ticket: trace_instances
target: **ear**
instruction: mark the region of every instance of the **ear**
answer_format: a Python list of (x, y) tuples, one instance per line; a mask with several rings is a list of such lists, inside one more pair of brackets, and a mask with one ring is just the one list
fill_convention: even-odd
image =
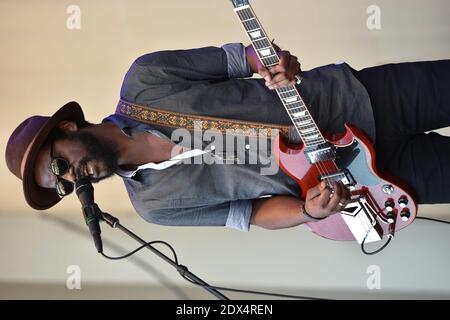
[(64, 132), (67, 133), (71, 133), (76, 132), (78, 131), (78, 127), (76, 123), (71, 121), (62, 121), (58, 123), (58, 128)]

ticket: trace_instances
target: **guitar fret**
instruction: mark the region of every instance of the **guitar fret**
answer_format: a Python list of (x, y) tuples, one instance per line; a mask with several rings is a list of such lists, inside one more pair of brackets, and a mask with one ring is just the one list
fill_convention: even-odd
[[(299, 96), (295, 93), (279, 93), (280, 97), (284, 99), (292, 97), (297, 97)], [(297, 100), (300, 102), (300, 99)]]
[(305, 134), (306, 133), (312, 132), (316, 130), (316, 128), (314, 127), (310, 127), (312, 128), (308, 128), (300, 131)]
[[(249, 34), (252, 39), (259, 38), (258, 40), (266, 38), (265, 36), (261, 36), (262, 34), (260, 30), (262, 29), (258, 28), (256, 29), (251, 30), (253, 31), (248, 31)], [(251, 41), (255, 41), (257, 40), (253, 40)], [(257, 30), (259, 31), (256, 31)]]
[(277, 57), (277, 58), (279, 57), (275, 54), (271, 54), (270, 56), (263, 57), (263, 59), (267, 59), (273, 57)]
[[(298, 129), (304, 134), (309, 133), (307, 132), (317, 130), (317, 128), (314, 123), (307, 123), (302, 125), (297, 122), (294, 123), (296, 124)], [(303, 131), (303, 130), (308, 130), (304, 132)], [(312, 120), (307, 120), (310, 121)]]
[(293, 101), (295, 102), (286, 103), (288, 102), (284, 103), (285, 107), (286, 106), (292, 105), (300, 102), (296, 101)]
[(278, 65), (278, 62), (273, 62), (271, 63), (266, 63), (265, 65), (266, 67), (270, 67)]
[(307, 127), (303, 128), (299, 128), (302, 129), (299, 131), (306, 131), (302, 133), (304, 134), (303, 135), (307, 137), (310, 136), (312, 136), (319, 133), (320, 132), (312, 132), (314, 131), (318, 131), (316, 126), (312, 126), (314, 127), (305, 128)]
[[(305, 129), (315, 127), (314, 121), (313, 123), (312, 120), (313, 119), (307, 118), (309, 119), (302, 122), (310, 121), (312, 123), (308, 124), (302, 125), (302, 130)], [(300, 125), (297, 117), (296, 119), (293, 120), (295, 120), (295, 124)]]
[(257, 51), (262, 55), (266, 57), (271, 56), (273, 55), (272, 50), (269, 46), (269, 49), (265, 49), (259, 50)]
[(293, 85), (289, 85), (287, 86), (279, 89), (282, 91), (285, 91), (296, 90), (296, 87)]
[(266, 44), (270, 44), (270, 41), (266, 39), (268, 38), (264, 35), (264, 36), (258, 39), (253, 40), (253, 43), (257, 44), (255, 43), (261, 41), (268, 43)]
[[(279, 62), (279, 60), (271, 57), (272, 58), (267, 59), (269, 61), (264, 61), (264, 65), (267, 67), (274, 66), (272, 65), (277, 65)], [(265, 57), (261, 57), (260, 59), (262, 60), (266, 59)]]
[(251, 30), (245, 30), (249, 33), (252, 32), (259, 31), (262, 29), (260, 28), (256, 28)]
[(252, 12), (250, 8), (248, 10), (242, 11), (242, 14), (243, 18), (247, 18), (245, 19), (252, 18), (256, 18), (256, 17)]
[(295, 96), (297, 95), (297, 91), (294, 90), (282, 91), (281, 90), (277, 92), (280, 94)]
[(285, 105), (285, 107), (288, 111), (293, 112), (304, 111), (304, 110), (306, 111), (307, 110), (304, 105), (298, 105), (298, 106), (294, 104), (290, 105)]
[(298, 100), (298, 96), (294, 96), (292, 97), (286, 98), (283, 100), (287, 103), (297, 102)]
[(251, 29), (258, 28), (259, 26), (259, 24), (252, 19), (253, 20), (244, 21), (243, 24), (246, 30)]
[(251, 18), (254, 19), (256, 18), (256, 16), (252, 14), (253, 13), (249, 10), (245, 11), (242, 11), (238, 13), (238, 15), (241, 20), (241, 22), (247, 20)]
[(243, 19), (251, 17), (255, 17), (255, 16), (252, 12), (252, 11), (249, 6), (250, 5), (245, 5), (247, 6), (242, 6), (237, 9), (236, 12), (240, 19)]
[(295, 118), (302, 117), (306, 115), (306, 111), (303, 111), (299, 112), (291, 114), (291, 116)]
[(326, 141), (319, 139), (321, 138), (317, 139), (316, 141), (313, 141), (305, 143), (306, 146), (317, 146), (324, 143)]
[(317, 140), (320, 136), (320, 134), (316, 131), (315, 133), (311, 134), (302, 134), (302, 138), (306, 139), (307, 140)]
[(303, 116), (305, 117), (299, 117), (295, 119), (295, 124), (303, 126), (307, 126), (314, 125), (314, 123), (312, 119), (308, 116)]
[[(297, 115), (294, 117), (306, 116), (306, 112), (307, 110), (300, 108), (295, 108), (299, 110), (289, 109), (286, 110), (290, 113), (289, 114), (295, 115), (293, 114)], [(297, 114), (302, 114), (300, 113), (304, 113), (303, 115), (299, 115)]]
[(244, 5), (237, 7), (234, 8), (234, 10), (237, 11), (235, 12), (239, 14), (241, 11), (246, 10), (250, 10), (250, 6), (247, 4), (248, 5)]
[(302, 112), (306, 112), (307, 110), (303, 108), (297, 107), (298, 108), (286, 109), (290, 114), (297, 114)]
[(272, 49), (272, 45), (268, 42), (264, 40), (263, 43), (257, 43), (255, 40), (253, 43), (254, 46), (257, 50)]
[(319, 137), (319, 134), (314, 134), (316, 135), (308, 136), (304, 137), (305, 140), (313, 140)]
[(292, 89), (293, 90), (281, 91), (280, 90), (280, 94), (285, 94), (290, 92), (294, 92), (296, 95), (297, 91)]
[(301, 122), (296, 122), (296, 124), (301, 125), (305, 125), (311, 123), (311, 121), (309, 118), (308, 120), (300, 121)]
[(263, 61), (262, 62), (266, 67), (269, 66), (275, 65), (279, 63), (279, 60), (277, 55), (270, 55), (272, 56), (261, 57), (259, 58)]
[(318, 134), (317, 129), (315, 126), (307, 126), (303, 127), (296, 127), (303, 136), (308, 136), (312, 134)]
[(253, 17), (253, 18), (246, 19), (244, 20), (240, 20), (243, 22), (252, 21), (250, 20), (255, 20), (257, 19)]
[(293, 103), (289, 105), (284, 105), (287, 110), (290, 111), (299, 111), (297, 110), (303, 111), (307, 111), (307, 110), (304, 106), (300, 105), (296, 105), (296, 103)]

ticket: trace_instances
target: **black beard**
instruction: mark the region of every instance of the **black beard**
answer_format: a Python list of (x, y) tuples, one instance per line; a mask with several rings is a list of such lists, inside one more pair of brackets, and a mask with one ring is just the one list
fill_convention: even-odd
[(77, 132), (68, 134), (66, 139), (80, 142), (86, 150), (86, 156), (81, 159), (77, 168), (76, 167), (78, 177), (84, 176), (84, 172), (81, 172), (81, 168), (83, 168), (90, 160), (95, 160), (104, 164), (105, 166), (106, 175), (98, 178), (90, 178), (91, 182), (95, 183), (112, 176), (118, 168), (118, 160), (117, 156), (113, 150), (115, 150), (111, 142), (107, 141), (102, 141), (92, 134), (92, 133), (84, 131), (79, 131)]

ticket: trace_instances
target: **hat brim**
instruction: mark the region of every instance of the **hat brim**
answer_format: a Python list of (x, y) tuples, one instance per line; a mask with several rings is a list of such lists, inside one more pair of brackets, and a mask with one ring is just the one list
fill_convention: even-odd
[(66, 104), (62, 107), (54, 114), (47, 121), (38, 132), (30, 146), (25, 161), (22, 178), (24, 195), (27, 202), (32, 208), (39, 210), (45, 210), (57, 204), (61, 199), (57, 194), (54, 189), (44, 188), (37, 185), (35, 179), (35, 164), (37, 156), (40, 150), (45, 143), (48, 136), (53, 129), (62, 121), (72, 121), (78, 124), (83, 123), (85, 119), (80, 105), (76, 102), (73, 101)]

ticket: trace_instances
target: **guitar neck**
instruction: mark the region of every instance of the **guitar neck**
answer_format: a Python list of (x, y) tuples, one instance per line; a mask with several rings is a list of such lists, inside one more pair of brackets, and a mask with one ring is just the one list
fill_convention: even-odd
[[(290, 85), (285, 87), (275, 89), (290, 118), (305, 146), (314, 146), (322, 144), (326, 142), (310, 113), (298, 91), (294, 85)], [(234, 10), (242, 25), (254, 49), (263, 65), (268, 68), (277, 65), (280, 61), (274, 47), (253, 11), (248, 1), (232, 1), (234, 6)]]

